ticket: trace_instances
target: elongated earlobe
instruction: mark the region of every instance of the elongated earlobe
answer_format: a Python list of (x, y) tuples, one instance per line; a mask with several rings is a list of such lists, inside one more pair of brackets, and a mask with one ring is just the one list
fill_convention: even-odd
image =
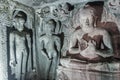
[(97, 27), (97, 23), (98, 17), (94, 16), (94, 27)]

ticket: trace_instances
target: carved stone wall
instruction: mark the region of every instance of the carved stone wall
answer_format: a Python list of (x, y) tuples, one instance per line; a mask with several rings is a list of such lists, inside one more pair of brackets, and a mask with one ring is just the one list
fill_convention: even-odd
[(7, 53), (7, 37), (6, 33), (7, 27), (8, 26), (10, 25), (9, 18), (8, 6), (8, 2), (3, 0), (1, 0), (0, 3), (0, 69), (1, 75), (0, 76), (1, 80), (8, 80), (8, 64), (7, 60), (8, 62)]
[[(32, 80), (68, 80), (92, 80), (90, 79), (97, 80), (106, 80), (106, 78), (110, 80), (119, 80), (120, 64), (119, 65), (120, 55), (120, 1), (118, 0), (0, 0), (0, 56), (0, 70), (1, 74), (0, 76), (1, 80), (14, 80), (17, 74), (17, 72), (13, 74), (14, 70), (10, 65), (11, 61), (10, 56), (11, 54), (10, 49), (12, 46), (10, 43), (11, 39), (10, 38), (10, 34), (14, 33), (15, 38), (21, 37), (20, 38), (21, 42), (25, 42), (25, 44), (19, 43), (21, 44), (17, 45), (15, 44), (14, 47), (20, 47), (19, 45), (25, 45), (27, 52), (30, 56), (28, 60), (28, 64), (25, 63), (29, 69), (25, 75), (27, 78), (25, 79)], [(92, 9), (95, 12), (93, 28), (100, 29), (94, 33), (88, 34), (86, 34), (83, 36), (84, 40), (83, 39), (79, 41), (79, 39), (77, 42), (77, 36), (81, 37), (82, 36), (79, 36), (84, 34), (84, 31), (82, 25), (87, 25), (92, 19), (88, 20), (86, 24), (81, 23), (83, 21), (79, 21), (83, 18), (80, 13), (84, 16), (82, 12), (82, 9), (87, 8), (91, 9), (91, 13), (85, 16), (89, 17), (92, 13)], [(103, 45), (107, 51), (107, 52), (104, 53), (112, 53), (111, 55), (103, 56), (103, 54), (95, 54), (98, 58), (93, 59), (89, 58), (94, 56), (90, 56), (92, 55), (85, 57), (84, 55), (92, 53), (92, 51), (97, 50), (99, 51), (98, 47), (99, 45), (96, 47), (97, 43), (94, 43), (98, 41), (98, 36), (102, 36), (102, 40), (104, 38), (103, 36), (109, 35), (110, 37), (110, 41), (108, 37), (106, 38), (102, 41)], [(18, 22), (15, 24), (20, 27), (21, 24), (19, 24), (19, 17), (21, 21), (21, 14), (18, 14), (14, 12), (16, 11), (20, 11), (24, 12), (27, 16), (25, 24), (23, 25), (24, 27), (23, 31), (18, 31), (22, 28), (15, 27), (14, 20), (16, 14), (18, 19)], [(82, 49), (89, 48), (87, 53), (85, 54), (81, 57), (82, 52), (77, 52), (80, 54), (72, 54), (71, 50), (74, 48), (79, 48), (80, 50), (79, 46), (84, 46)], [(19, 80), (22, 78), (20, 75), (25, 74), (23, 73), (17, 76), (21, 77), (16, 79)], [(97, 38), (92, 42), (92, 38), (97, 36)], [(12, 63), (15, 67), (16, 63)], [(20, 50), (17, 52), (16, 53), (20, 53)], [(88, 29), (89, 28), (84, 29), (87, 31)], [(30, 38), (26, 38), (29, 36), (30, 34)], [(91, 43), (89, 43), (89, 40), (91, 40)], [(82, 45), (82, 40), (83, 42), (84, 44)], [(105, 49), (101, 49), (100, 51), (101, 51)], [(74, 74), (76, 76), (71, 76)], [(75, 44), (74, 46), (71, 44)], [(112, 41), (109, 43), (107, 42)], [(32, 65), (32, 67), (30, 66), (29, 65)], [(16, 41), (16, 39), (13, 40)], [(88, 46), (90, 45), (91, 47)], [(81, 60), (78, 59), (83, 59)]]

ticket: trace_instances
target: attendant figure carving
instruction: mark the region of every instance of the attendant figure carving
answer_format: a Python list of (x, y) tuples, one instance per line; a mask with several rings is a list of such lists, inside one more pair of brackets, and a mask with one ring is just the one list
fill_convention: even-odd
[(10, 43), (9, 41), (10, 45), (9, 43), (10, 47), (10, 59), (9, 66), (10, 64), (12, 74), (15, 74), (15, 78), (18, 80), (26, 80), (26, 75), (29, 69), (30, 70), (32, 67), (32, 58), (31, 60), (32, 48), (31, 46), (32, 42), (31, 44), (32, 39), (31, 34), (33, 32), (29, 32), (32, 30), (27, 30), (26, 26), (25, 25), (27, 18), (26, 12), (25, 14), (23, 11), (21, 11), (15, 10), (13, 16), (13, 25), (14, 29), (12, 30), (11, 31), (9, 37), (10, 35)]
[(60, 42), (60, 38), (58, 36), (54, 35), (54, 32), (56, 24), (54, 20), (52, 19), (47, 21), (46, 20), (44, 27), (45, 34), (43, 35), (39, 38), (40, 46), (40, 50), (42, 55), (46, 56), (46, 58), (47, 58), (49, 62), (47, 71), (47, 75), (48, 79), (46, 80), (55, 80), (56, 72), (57, 65), (59, 62), (58, 58), (60, 57), (60, 46), (61, 48)]

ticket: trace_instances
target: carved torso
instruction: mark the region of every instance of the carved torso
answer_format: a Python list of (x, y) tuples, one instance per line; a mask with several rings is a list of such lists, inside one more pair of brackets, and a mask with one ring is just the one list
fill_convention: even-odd
[(84, 40), (88, 42), (90, 41), (94, 41), (96, 43), (92, 43), (96, 46), (97, 49), (101, 49), (100, 45), (101, 45), (103, 38), (103, 36), (101, 35), (95, 35), (92, 37), (88, 36), (88, 34), (85, 34), (83, 37)]
[(18, 53), (15, 55), (21, 55), (23, 52), (25, 56), (26, 55), (29, 53), (27, 53), (27, 49), (28, 45), (26, 44), (27, 40), (27, 35), (29, 35), (29, 34), (23, 31), (24, 32), (14, 31), (14, 32), (10, 34), (12, 34), (14, 39), (14, 43), (12, 44), (16, 45), (13, 47), (16, 49), (16, 53)]
[(55, 36), (43, 36), (39, 39), (41, 40), (39, 41), (43, 43), (43, 47), (47, 50), (48, 53), (52, 51), (55, 51), (55, 41), (58, 41), (55, 39), (59, 39)]

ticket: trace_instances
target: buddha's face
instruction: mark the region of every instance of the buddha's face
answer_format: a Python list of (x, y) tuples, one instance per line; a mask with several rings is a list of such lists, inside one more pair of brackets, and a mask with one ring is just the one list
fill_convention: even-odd
[(94, 26), (94, 18), (92, 14), (83, 14), (83, 16), (82, 14), (80, 18), (81, 28), (93, 28)]
[(81, 15), (80, 19), (81, 29), (85, 32), (91, 32), (93, 30), (94, 26), (94, 16), (91, 14), (85, 14)]
[(25, 20), (22, 18), (15, 18), (13, 24), (14, 26), (18, 31), (22, 31), (24, 28)]
[(95, 22), (95, 18), (94, 9), (90, 9), (92, 8), (88, 9), (90, 8), (86, 9), (81, 9), (81, 10), (79, 14), (79, 20), (80, 26), (83, 31), (88, 33), (89, 32), (93, 31), (93, 29), (95, 26), (94, 27)]

